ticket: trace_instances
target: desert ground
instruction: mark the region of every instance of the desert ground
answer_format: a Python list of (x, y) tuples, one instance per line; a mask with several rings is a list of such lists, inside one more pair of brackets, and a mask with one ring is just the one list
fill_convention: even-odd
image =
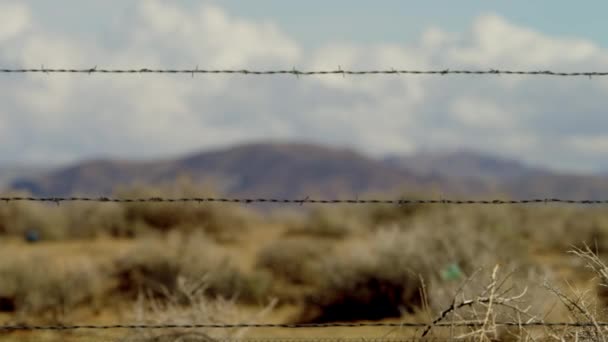
[[(266, 323), (412, 322), (429, 326), (298, 329), (279, 328), (37, 331), (0, 331), (1, 341), (196, 341), (210, 339), (386, 338), (404, 340), (458, 338), (462, 340), (603, 340), (607, 331), (599, 325), (576, 328), (499, 326), (496, 322), (605, 322), (607, 299), (603, 284), (608, 281), (608, 271), (602, 260), (608, 249), (608, 219), (602, 206), (514, 205), (489, 206), (423, 205), (259, 206), (249, 207), (232, 204), (133, 204), (95, 203), (49, 204), (13, 202), (0, 204), (0, 324), (6, 325)], [(120, 190), (116, 196), (158, 195), (185, 196), (203, 191), (190, 185)], [(451, 322), (479, 322), (471, 327), (437, 326)]]

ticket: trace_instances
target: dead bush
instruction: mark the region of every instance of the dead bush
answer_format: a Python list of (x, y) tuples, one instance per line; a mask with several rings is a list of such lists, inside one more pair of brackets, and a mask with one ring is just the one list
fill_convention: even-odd
[[(28, 231), (35, 231), (40, 239), (47, 240), (58, 239), (62, 239), (68, 236), (68, 230), (67, 228), (69, 223), (65, 212), (60, 208), (56, 208), (56, 204), (37, 203), (9, 202), (11, 203), (4, 203), (0, 208), (0, 234), (15, 236), (24, 237)], [(23, 196), (24, 194), (17, 194)]]
[(428, 206), (420, 204), (407, 204), (405, 205), (392, 206), (380, 205), (367, 207), (366, 209), (357, 211), (361, 219), (365, 220), (369, 228), (374, 228), (388, 224), (398, 223), (403, 224), (414, 218), (415, 216), (427, 214), (434, 209)]
[[(167, 232), (173, 230), (188, 232), (203, 231), (209, 236), (219, 241), (228, 242), (233, 240), (257, 218), (254, 214), (235, 205), (229, 206), (210, 203), (128, 203), (124, 205), (125, 219), (128, 225), (142, 225), (154, 231)], [(119, 196), (145, 198), (162, 196), (179, 198), (186, 197), (197, 197), (209, 192), (187, 181), (181, 181), (176, 184), (156, 187), (137, 187), (119, 191)]]
[(138, 232), (138, 226), (129, 223), (126, 219), (125, 207), (119, 203), (74, 203), (62, 205), (61, 210), (63, 210), (67, 220), (65, 238), (80, 239), (88, 239), (102, 236), (123, 237), (134, 237)]
[[(186, 232), (203, 231), (218, 241), (227, 242), (234, 241), (245, 229), (258, 220), (257, 215), (236, 205), (205, 203), (64, 203), (60, 205), (53, 203), (33, 203), (11, 202), (0, 206), (0, 235), (23, 236), (33, 231), (39, 240), (88, 239), (102, 236), (125, 237), (131, 238), (159, 232), (165, 233), (175, 230)], [(189, 181), (180, 179), (174, 184), (155, 186), (141, 186), (119, 189), (116, 193), (116, 197), (131, 198), (171, 197), (175, 198), (196, 197), (206, 194), (213, 195), (200, 186)], [(10, 193), (11, 196), (28, 196), (22, 193)]]
[(259, 302), (266, 299), (270, 285), (270, 279), (262, 274), (246, 274), (235, 266), (220, 248), (203, 236), (185, 234), (173, 239), (149, 239), (142, 242), (126, 255), (116, 261), (114, 276), (119, 280), (117, 290), (133, 298), (142, 292), (156, 297), (174, 293), (181, 278), (195, 282), (206, 282), (206, 294), (213, 297), (236, 298), (244, 302)]
[(318, 323), (340, 321), (375, 320), (393, 317), (400, 317), (404, 311), (412, 312), (422, 304), (419, 289), (421, 285), (420, 280), (416, 275), (404, 269), (398, 269), (382, 264), (383, 260), (373, 255), (371, 259), (359, 257), (328, 261), (324, 266), (322, 284), (315, 292), (305, 297), (304, 309), (297, 321), (312, 323)]
[(16, 257), (4, 258), (0, 264), (0, 296), (4, 309), (15, 313), (19, 316), (25, 316), (29, 314), (37, 315), (42, 317), (47, 316), (55, 321), (59, 321), (66, 316), (67, 311), (82, 304), (92, 304), (103, 295), (105, 282), (103, 272), (100, 267), (87, 260), (77, 260), (66, 262), (57, 262), (45, 255), (35, 255), (27, 257)]
[(279, 239), (262, 248), (257, 254), (256, 267), (266, 270), (272, 273), (275, 277), (296, 285), (313, 284), (317, 282), (319, 262), (331, 253), (332, 245), (324, 242), (312, 239), (300, 239)]
[[(245, 315), (239, 310), (235, 301), (222, 298), (214, 298), (206, 292), (208, 288), (204, 283), (197, 282), (193, 283), (180, 279), (174, 292), (161, 297), (139, 296), (135, 307), (134, 318), (140, 324), (171, 324), (176, 325), (199, 324), (218, 324), (257, 323), (271, 311), (274, 305), (274, 301), (269, 301), (253, 315)], [(146, 330), (131, 333), (122, 340), (129, 342), (146, 342), (151, 341), (162, 342), (185, 341), (202, 341), (209, 342), (221, 339), (235, 339), (242, 338), (247, 332), (245, 328), (235, 329), (187, 329), (173, 329), (169, 332)]]
[(285, 232), (285, 236), (304, 236), (329, 239), (338, 239), (343, 238), (349, 235), (359, 227), (357, 219), (352, 215), (347, 215), (337, 210), (317, 209), (309, 213), (305, 219), (291, 224)]
[(302, 319), (315, 322), (337, 320), (377, 319), (400, 316), (403, 311), (412, 311), (421, 305), (419, 290), (421, 278), (427, 283), (431, 303), (438, 307), (452, 299), (451, 291), (479, 267), (491, 267), (499, 262), (509, 268), (521, 268), (527, 271), (531, 265), (526, 247), (512, 234), (490, 224), (462, 215), (457, 211), (445, 209), (445, 214), (419, 217), (404, 226), (394, 225), (377, 230), (343, 245), (336, 253), (328, 257), (317, 278), (325, 281), (305, 301)]

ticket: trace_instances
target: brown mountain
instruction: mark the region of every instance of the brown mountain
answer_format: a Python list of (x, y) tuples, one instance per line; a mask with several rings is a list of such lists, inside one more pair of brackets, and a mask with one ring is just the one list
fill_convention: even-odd
[(499, 183), (521, 177), (526, 177), (537, 172), (542, 172), (542, 168), (533, 168), (519, 161), (505, 158), (502, 158), (468, 150), (454, 150), (456, 151), (430, 152), (422, 152), (404, 157), (390, 157), (385, 160), (389, 163), (393, 165), (407, 168), (417, 173), (435, 173), (445, 178), (468, 179), (474, 178), (486, 183)]
[(386, 160), (390, 165), (406, 168), (417, 174), (434, 174), (449, 184), (460, 182), (469, 183), (475, 179), (484, 185), (478, 189), (469, 189), (476, 193), (481, 193), (477, 190), (489, 189), (493, 192), (508, 195), (513, 198), (543, 198), (554, 197), (572, 199), (603, 199), (608, 197), (608, 176), (604, 175), (582, 174), (571, 174), (528, 165), (516, 160), (498, 157), (472, 151), (460, 150), (461, 151), (420, 153), (405, 157), (393, 157)]
[(40, 196), (62, 196), (75, 194), (96, 195), (109, 195), (119, 185), (172, 183), (180, 176), (186, 176), (198, 182), (209, 181), (217, 185), (222, 192), (229, 195), (238, 195), (278, 197), (322, 197), (329, 198), (377, 192), (382, 192), (384, 196), (394, 196), (405, 193), (438, 193), (445, 197), (464, 196), (490, 196), (505, 195), (514, 198), (541, 197), (557, 197), (577, 199), (603, 199), (608, 193), (608, 176), (566, 174), (529, 166), (514, 160), (504, 159), (469, 151), (461, 151), (446, 153), (423, 153), (407, 157), (379, 160), (371, 158), (352, 150), (300, 143), (256, 143), (209, 151), (169, 160), (139, 162), (135, 161), (103, 160), (88, 161), (35, 176), (23, 177), (12, 182), (11, 188), (25, 190)]
[(39, 196), (61, 196), (73, 194), (102, 195), (110, 194), (118, 185), (131, 185), (136, 183), (153, 184), (173, 181), (180, 176), (187, 176), (196, 181), (210, 181), (220, 184), (223, 192), (229, 194), (287, 197), (307, 195), (329, 197), (367, 193), (373, 191), (421, 191), (433, 185), (446, 187), (438, 177), (420, 175), (365, 156), (352, 150), (297, 143), (257, 143), (200, 153), (172, 160), (140, 162), (109, 160), (99, 160), (83, 162), (35, 177), (19, 179), (12, 183), (12, 188), (26, 190)]
[(44, 166), (46, 165), (30, 164), (15, 165), (9, 164), (0, 164), (0, 189), (8, 187), (14, 180), (18, 178), (29, 177), (34, 177), (45, 173), (53, 169), (52, 167)]

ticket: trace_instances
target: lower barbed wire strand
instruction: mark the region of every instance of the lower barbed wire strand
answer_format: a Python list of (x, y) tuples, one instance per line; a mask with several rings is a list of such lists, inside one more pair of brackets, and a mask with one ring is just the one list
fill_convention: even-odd
[(48, 202), (52, 203), (71, 202), (99, 202), (128, 203), (184, 203), (188, 202), (197, 203), (232, 203), (251, 204), (255, 203), (290, 204), (378, 204), (405, 205), (443, 204), (460, 205), (471, 205), (475, 204), (492, 205), (535, 204), (548, 204), (553, 203), (570, 204), (593, 205), (608, 204), (608, 200), (585, 199), (583, 200), (552, 198), (535, 198), (514, 200), (498, 199), (481, 199), (477, 200), (467, 199), (312, 199), (307, 197), (306, 199), (286, 198), (236, 198), (214, 197), (199, 197), (179, 198), (159, 197), (137, 198), (121, 198), (100, 196), (96, 197), (54, 197), (6, 196), (0, 198), (0, 202)]
[[(199, 328), (216, 329), (251, 328), (277, 328), (296, 329), (319, 328), (346, 327), (387, 327), (420, 328), (426, 327), (430, 324), (424, 323), (415, 323), (379, 322), (377, 323), (329, 323), (307, 324), (124, 324), (102, 325), (6, 325), (0, 326), (0, 331), (55, 330), (76, 330), (85, 329), (100, 330), (123, 329), (195, 329)], [(495, 322), (496, 326), (535, 327), (592, 327), (599, 326), (608, 327), (608, 322)], [(440, 323), (433, 325), (435, 327), (480, 327), (484, 322), (466, 322)]]

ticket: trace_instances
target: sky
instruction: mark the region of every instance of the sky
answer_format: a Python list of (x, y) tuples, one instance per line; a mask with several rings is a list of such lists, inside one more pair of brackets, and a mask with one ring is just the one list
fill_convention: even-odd
[[(260, 77), (232, 75), (79, 75), (1, 74), (0, 83), (0, 163), (68, 163), (83, 159), (106, 157), (141, 159), (174, 156), (233, 144), (261, 140), (295, 140), (355, 148), (373, 156), (414, 153), (419, 150), (471, 149), (566, 171), (589, 172), (608, 171), (608, 116), (604, 114), (608, 79), (507, 76), (370, 76)], [(0, 67), (152, 68), (319, 69), (507, 69), (573, 71), (608, 71), (608, 37), (602, 16), (608, 9), (607, 2), (587, 1), (584, 6), (570, 1), (428, 1), (288, 1), (271, 0), (245, 1), (99, 1), (65, 0), (60, 2), (3, 0), (0, 4)]]

